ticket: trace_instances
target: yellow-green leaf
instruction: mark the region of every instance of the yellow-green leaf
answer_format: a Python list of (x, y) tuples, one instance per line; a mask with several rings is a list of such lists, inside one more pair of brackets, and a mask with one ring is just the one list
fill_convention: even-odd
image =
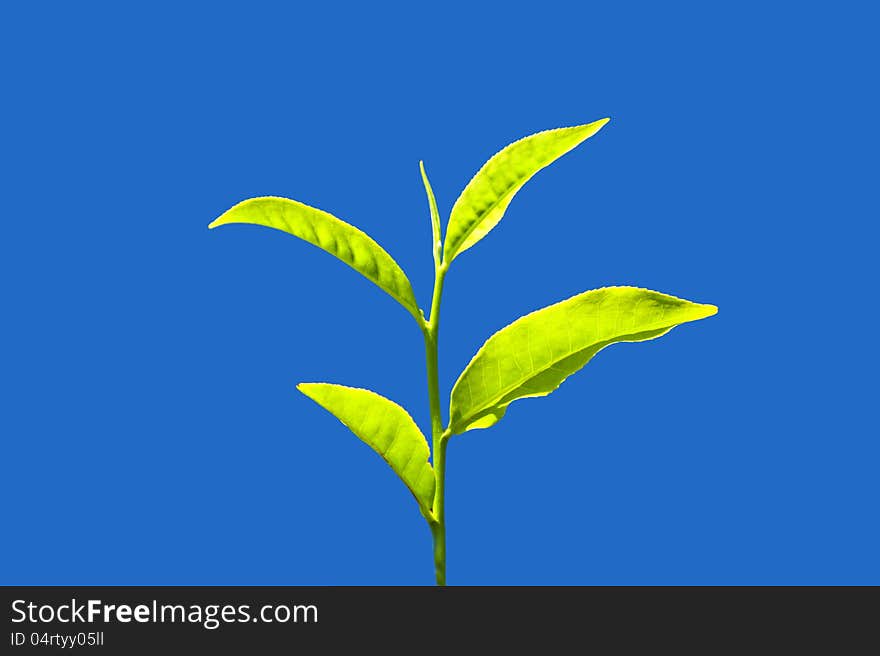
[(609, 287), (585, 292), (522, 317), (496, 333), (487, 340), (465, 369), (453, 387), (450, 406), (450, 431), (456, 434), (472, 429), (489, 427), (501, 419), (510, 403), (521, 398), (545, 396), (557, 388), (567, 377), (580, 369), (601, 349), (616, 342), (639, 342), (659, 337), (680, 324), (708, 317), (718, 312), (716, 306), (696, 303), (657, 292), (633, 287)]
[(533, 175), (599, 131), (610, 120), (606, 118), (588, 124), (544, 131), (524, 138), (509, 145), (489, 159), (466, 186), (452, 208), (447, 228), (444, 249), (444, 261), (449, 262), (483, 238), (502, 218), (513, 197)]
[(235, 223), (256, 224), (280, 230), (300, 238), (335, 256), (366, 277), (398, 301), (419, 321), (421, 315), (409, 280), (401, 268), (383, 248), (364, 232), (326, 212), (290, 199), (275, 197), (259, 197), (246, 200), (234, 206), (210, 224), (209, 228)]
[(326, 383), (301, 383), (297, 387), (300, 391), (335, 416), (359, 438), (373, 448), (391, 467), (411, 491), (425, 514), (430, 517), (434, 497), (435, 479), (432, 467), (428, 462), (430, 451), (425, 437), (406, 410), (388, 399), (369, 390)]
[(434, 193), (426, 172), (423, 161), (419, 161), (419, 165), (423, 183), (429, 203), (429, 208), (432, 225), (432, 239), (433, 237), (432, 249), (435, 265), (439, 267), (442, 246), (441, 239), (441, 231), (440, 218), (436, 200)]

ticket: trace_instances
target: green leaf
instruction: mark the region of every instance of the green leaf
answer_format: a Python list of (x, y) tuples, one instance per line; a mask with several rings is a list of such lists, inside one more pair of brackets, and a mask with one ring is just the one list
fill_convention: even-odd
[(580, 369), (600, 350), (613, 343), (645, 341), (661, 336), (677, 325), (711, 316), (717, 312), (716, 306), (695, 303), (657, 292), (633, 287), (609, 287), (585, 292), (522, 317), (491, 336), (472, 359), (453, 387), (450, 406), (450, 431), (455, 434), (476, 428), (487, 428), (501, 419), (510, 403), (521, 398), (545, 396), (557, 388), (567, 377)]
[(610, 120), (606, 118), (585, 125), (549, 130), (526, 137), (509, 145), (489, 159), (470, 181), (454, 204), (449, 219), (444, 250), (444, 261), (449, 262), (483, 238), (502, 218), (513, 197), (533, 175), (599, 131)]
[(399, 302), (420, 322), (421, 317), (411, 284), (404, 272), (388, 253), (364, 232), (326, 212), (290, 199), (275, 197), (259, 197), (246, 200), (234, 206), (210, 224), (209, 229), (228, 224), (256, 224), (280, 230), (300, 238), (335, 256), (376, 284)]
[(434, 193), (426, 172), (423, 161), (419, 161), (420, 170), (423, 183), (429, 203), (429, 208), (432, 224), (432, 235), (433, 239), (432, 250), (436, 266), (440, 265), (440, 255), (442, 244), (440, 217)]
[(426, 439), (405, 409), (384, 397), (368, 390), (326, 383), (300, 383), (296, 388), (335, 416), (359, 438), (373, 448), (391, 467), (408, 487), (416, 499), (426, 516), (431, 517), (435, 485), (434, 471), (428, 461), (430, 451)]

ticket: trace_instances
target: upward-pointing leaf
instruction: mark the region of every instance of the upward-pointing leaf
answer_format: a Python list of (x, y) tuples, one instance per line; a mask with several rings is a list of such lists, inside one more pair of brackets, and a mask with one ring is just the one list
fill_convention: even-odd
[(545, 396), (557, 388), (567, 377), (581, 368), (601, 349), (616, 342), (637, 342), (659, 337), (677, 325), (715, 315), (716, 306), (695, 303), (649, 290), (630, 287), (609, 287), (585, 292), (522, 317), (490, 337), (479, 350), (456, 382), (451, 394), (450, 413), (450, 430), (457, 434), (471, 429), (489, 427), (501, 419), (510, 403), (521, 398)]
[(440, 265), (441, 243), (441, 231), (440, 218), (436, 200), (434, 193), (426, 172), (423, 161), (420, 161), (419, 165), (423, 183), (429, 203), (429, 208), (432, 224), (432, 235), (433, 239), (432, 252), (435, 260), (435, 264)]
[(209, 228), (232, 223), (256, 224), (284, 231), (319, 247), (338, 258), (362, 274), (402, 304), (420, 322), (420, 313), (411, 284), (404, 272), (388, 253), (364, 232), (326, 212), (290, 199), (275, 197), (259, 197), (246, 200), (234, 206), (210, 224)]
[(430, 452), (426, 439), (408, 413), (400, 406), (386, 398), (366, 389), (354, 388), (326, 383), (301, 383), (297, 387), (300, 391), (334, 415), (359, 438), (373, 448), (392, 468), (409, 488), (427, 517), (431, 516), (434, 495), (435, 479), (432, 467), (428, 462)]
[(489, 159), (466, 186), (452, 208), (448, 224), (444, 250), (444, 260), (449, 262), (483, 238), (502, 218), (513, 197), (533, 175), (596, 133), (608, 122), (607, 118), (584, 125), (549, 130), (526, 137), (509, 145)]

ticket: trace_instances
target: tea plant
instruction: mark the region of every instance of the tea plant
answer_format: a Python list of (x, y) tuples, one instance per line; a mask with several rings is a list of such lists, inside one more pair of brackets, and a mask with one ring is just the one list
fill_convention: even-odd
[(694, 303), (654, 291), (632, 287), (608, 287), (585, 292), (521, 317), (488, 338), (461, 374), (451, 391), (448, 425), (443, 425), (438, 377), (438, 345), (441, 300), (445, 277), (454, 260), (482, 239), (498, 224), (516, 193), (536, 173), (598, 132), (609, 120), (605, 119), (588, 124), (544, 131), (512, 143), (488, 160), (467, 185), (451, 209), (444, 240), (437, 204), (423, 164), (419, 163), (428, 202), (433, 234), (434, 288), (428, 316), (420, 309), (407, 276), (390, 255), (365, 233), (328, 213), (293, 200), (276, 197), (251, 198), (236, 205), (210, 224), (210, 228), (233, 223), (257, 224), (281, 230), (322, 248), (358, 271), (398, 301), (413, 317), (424, 337), (432, 441), (431, 446), (406, 410), (392, 401), (369, 390), (328, 383), (300, 383), (298, 389), (337, 418), (387, 462), (412, 493), (432, 533), (437, 584), (446, 585), (446, 560), (444, 494), (446, 447), (451, 436), (496, 424), (504, 415), (510, 403), (518, 399), (545, 396), (589, 362), (601, 349), (618, 342), (638, 342), (657, 338), (678, 325), (711, 316), (717, 312), (716, 306)]

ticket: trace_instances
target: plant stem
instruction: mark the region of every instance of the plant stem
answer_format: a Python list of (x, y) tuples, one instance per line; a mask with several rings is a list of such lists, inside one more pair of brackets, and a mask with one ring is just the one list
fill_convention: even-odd
[(436, 481), (434, 508), (434, 513), (437, 520), (431, 527), (433, 539), (436, 583), (440, 586), (446, 586), (446, 544), (444, 502), (445, 460), (447, 441), (441, 434), (441, 439), (434, 441), (434, 466)]
[(442, 414), (440, 401), (438, 367), (438, 338), (440, 314), (440, 304), (447, 265), (436, 260), (433, 296), (429, 318), (423, 325), (426, 355), (429, 403), (432, 434), (432, 461), (436, 482), (433, 506), (433, 521), (429, 521), (432, 533), (434, 548), (435, 571), (437, 584), (442, 586), (446, 584), (445, 514), (444, 505), (445, 465), (446, 444), (449, 436), (443, 430)]

